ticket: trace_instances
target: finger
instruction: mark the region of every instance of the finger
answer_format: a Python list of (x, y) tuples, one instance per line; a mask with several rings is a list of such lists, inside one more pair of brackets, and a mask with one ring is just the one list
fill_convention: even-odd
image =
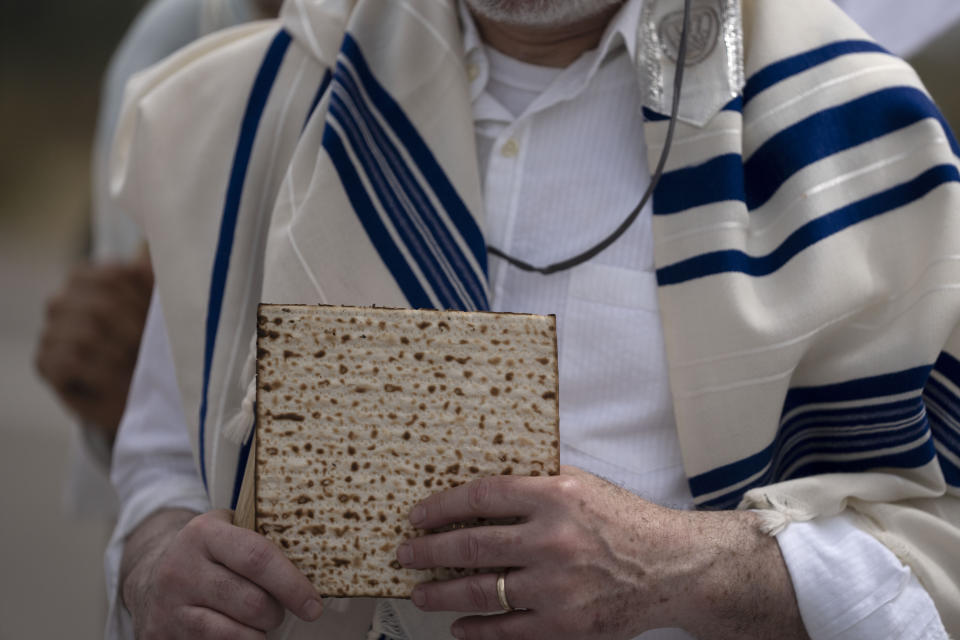
[(122, 264), (123, 265), (89, 265), (76, 270), (62, 290), (52, 298), (48, 306), (48, 313), (55, 315), (74, 311), (87, 314), (96, 313), (107, 321), (116, 316), (130, 316), (145, 315), (152, 291), (152, 279), (145, 278), (142, 266)]
[(265, 538), (252, 531), (231, 525), (231, 512), (222, 510), (210, 513), (208, 518), (200, 517), (201, 534), (207, 552), (211, 558), (244, 577), (268, 592), (286, 608), (305, 620), (313, 620), (319, 617), (321, 609), (319, 598), (311, 583), (282, 553), (279, 549)]
[[(68, 377), (69, 373), (65, 371), (67, 365), (75, 366), (73, 362), (68, 363), (65, 359), (62, 346), (44, 335), (39, 344), (35, 356), (35, 367), (41, 376), (56, 388), (64, 378)], [(71, 353), (69, 358), (76, 358)]]
[(441, 567), (470, 568), (486, 568), (508, 566), (525, 566), (533, 551), (527, 543), (524, 534), (528, 528), (522, 525), (470, 527), (442, 533), (423, 536), (406, 541), (397, 548), (397, 559), (404, 567), (418, 569)]
[[(207, 608), (191, 606), (185, 606), (176, 610), (174, 621), (160, 621), (158, 624), (169, 625), (161, 637), (187, 638), (199, 640), (264, 640), (266, 636), (262, 631), (248, 627), (220, 613)], [(170, 635), (170, 627), (174, 627), (176, 631)]]
[(57, 394), (61, 401), (69, 405), (71, 409), (76, 410), (75, 404), (95, 400), (97, 394), (83, 383), (84, 373), (88, 365), (71, 353), (54, 352), (49, 349), (43, 349), (37, 354), (36, 366), (38, 373), (53, 389)]
[(126, 346), (138, 346), (148, 308), (148, 300), (132, 299), (123, 293), (122, 286), (111, 289), (102, 288), (85, 292), (65, 306), (64, 312), (86, 317), (104, 329), (111, 338)]
[(48, 323), (47, 333), (57, 335), (74, 324), (81, 323), (93, 336), (103, 336), (103, 340), (113, 340), (125, 345), (135, 341), (134, 346), (138, 345), (147, 309), (146, 304), (134, 303), (117, 294), (115, 290), (85, 289), (71, 292), (50, 302), (47, 319)]
[(68, 317), (63, 317), (55, 323), (48, 325), (43, 341), (43, 348), (55, 352), (71, 351), (81, 358), (97, 363), (123, 365), (134, 362), (139, 340), (120, 340), (105, 326), (89, 316), (77, 315)]
[[(503, 612), (497, 593), (498, 573), (486, 573), (478, 575), (449, 580), (422, 583), (416, 586), (411, 595), (412, 600), (417, 607), (424, 611), (447, 611), (481, 613)], [(514, 609), (536, 608), (528, 595), (535, 593), (535, 585), (530, 583), (527, 570), (509, 571), (504, 582), (507, 603)]]
[(504, 518), (529, 516), (537, 510), (540, 492), (547, 478), (536, 478), (513, 476), (494, 476), (479, 479), (433, 495), (417, 504), (410, 514), (410, 522), (418, 528), (429, 529), (477, 518)]
[(203, 606), (217, 611), (246, 626), (266, 632), (278, 628), (284, 619), (284, 610), (278, 601), (265, 591), (249, 581), (219, 565), (211, 565), (210, 573), (204, 577), (203, 583), (195, 582), (193, 587), (194, 601)]
[(138, 271), (136, 258), (131, 262), (118, 261), (94, 263), (87, 263), (79, 266), (72, 271), (68, 282), (68, 286), (114, 287)]
[(38, 354), (37, 367), (41, 375), (60, 393), (77, 392), (87, 393), (93, 390), (74, 388), (76, 380), (85, 380), (89, 375), (90, 366), (88, 362), (82, 359), (70, 349), (65, 349), (60, 345), (55, 345), (44, 349)]
[(455, 637), (464, 640), (507, 640), (518, 638), (551, 637), (543, 635), (542, 620), (538, 613), (531, 611), (515, 611), (501, 615), (487, 616), (471, 616), (460, 619), (453, 623), (451, 631)]
[(127, 386), (135, 364), (135, 359), (115, 359), (112, 355), (94, 356), (83, 356), (74, 343), (66, 344), (57, 342), (50, 345), (43, 354), (39, 364), (41, 372), (60, 393), (79, 393), (91, 395), (101, 395), (122, 394), (122, 401), (126, 398)]
[(111, 437), (115, 432), (126, 401), (126, 395), (134, 363), (128, 365), (101, 363), (81, 358), (70, 348), (60, 345), (51, 346), (48, 340), (38, 352), (36, 363), (39, 374), (55, 391), (59, 400), (73, 413), (85, 422), (95, 426)]
[(108, 281), (120, 286), (128, 286), (131, 293), (140, 296), (145, 292), (150, 295), (153, 283), (153, 275), (152, 266), (148, 256), (138, 256), (126, 262), (107, 263), (95, 266), (103, 270), (103, 280)]
[(123, 280), (122, 271), (119, 265), (110, 263), (98, 264), (88, 263), (77, 267), (71, 273), (54, 300), (59, 303), (65, 303), (86, 300), (91, 293), (104, 292), (115, 297), (121, 297), (117, 294), (123, 287)]
[(144, 263), (137, 260), (120, 265), (115, 277), (116, 286), (130, 303), (139, 306), (146, 306), (149, 302), (153, 287), (153, 275), (149, 262)]

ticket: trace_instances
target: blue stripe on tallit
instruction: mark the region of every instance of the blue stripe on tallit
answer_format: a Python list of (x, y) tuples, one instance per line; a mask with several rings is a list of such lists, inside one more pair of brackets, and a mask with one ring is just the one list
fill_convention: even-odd
[(364, 101), (361, 93), (352, 76), (344, 65), (338, 63), (338, 76), (356, 109), (351, 111), (360, 115), (367, 129), (374, 136), (375, 146), (382, 153), (386, 163), (386, 169), (399, 180), (399, 186), (402, 193), (412, 207), (410, 218), (416, 218), (425, 228), (424, 239), (434, 245), (440, 253), (439, 257), (448, 265), (450, 277), (461, 279), (470, 299), (450, 308), (470, 309), (487, 308), (486, 295), (483, 283), (478, 278), (457, 244), (450, 230), (433, 206), (424, 190), (397, 148), (390, 139)]
[(925, 119), (932, 118), (940, 122), (946, 135), (951, 137), (954, 153), (960, 155), (948, 127), (931, 99), (920, 90), (912, 87), (894, 87), (877, 91), (840, 105), (820, 111), (777, 133), (757, 149), (744, 164), (747, 208), (752, 211), (766, 203), (788, 179), (807, 166), (840, 152), (882, 137)]
[[(338, 98), (336, 93), (338, 118), (355, 122), (358, 129), (367, 132), (372, 139), (373, 156), (369, 162), (376, 173), (384, 178), (393, 177), (396, 187), (384, 182), (378, 194), (382, 202), (391, 201), (396, 205), (388, 208), (390, 216), (401, 218), (395, 224), (413, 223), (420, 231), (417, 235), (429, 248), (424, 257), (430, 262), (442, 261), (443, 265), (440, 283), (456, 291), (462, 287), (469, 299), (463, 299), (458, 292), (444, 304), (447, 308), (466, 309), (487, 308), (485, 288), (457, 244), (448, 226), (440, 217), (415, 176), (366, 103), (349, 70), (344, 64), (337, 63), (336, 84), (345, 91), (347, 100)], [(398, 197), (408, 204), (405, 208)], [(368, 145), (365, 141), (362, 145), (365, 151)], [(365, 152), (363, 158), (371, 157)], [(369, 174), (370, 167), (364, 167)]]
[[(944, 351), (938, 359), (934, 367), (934, 373), (928, 383), (923, 396), (928, 408), (932, 434), (938, 444), (956, 457), (960, 459), (960, 399), (940, 378), (953, 385), (953, 388), (960, 388), (960, 361)], [(940, 456), (940, 464), (947, 482), (952, 486), (960, 487), (960, 467), (945, 456)]]
[(867, 400), (877, 397), (893, 396), (922, 388), (929, 376), (931, 366), (920, 366), (906, 370), (822, 386), (808, 387), (797, 387), (790, 390), (785, 399), (782, 413), (788, 414), (801, 407), (817, 403), (838, 403)]
[(667, 121), (670, 119), (669, 115), (662, 114), (644, 106), (642, 109), (643, 116), (646, 121), (655, 122)]
[(324, 73), (316, 93), (309, 108), (303, 124), (302, 130), (305, 129), (313, 115), (319, 103), (326, 91), (331, 81), (332, 77), (331, 71), (328, 68)]
[[(255, 437), (256, 429), (256, 417), (254, 417), (254, 423), (251, 429), (251, 435), (241, 447), (238, 458), (238, 464), (235, 473), (235, 477), (231, 496), (230, 509), (235, 510), (237, 507), (249, 457)], [(254, 416), (256, 416), (256, 408), (254, 407)]]
[(738, 201), (743, 202), (745, 198), (743, 165), (741, 155), (732, 153), (715, 157), (701, 164), (672, 171), (663, 174), (657, 186), (653, 204), (653, 215), (667, 215), (681, 212), (693, 207), (712, 204), (725, 201)]
[(731, 111), (733, 112), (742, 113), (744, 105), (744, 101), (742, 95), (738, 95), (731, 100), (723, 107), (722, 111)]
[(928, 118), (939, 122), (955, 156), (960, 158), (960, 147), (948, 124), (929, 97), (920, 90), (910, 87), (895, 87), (881, 90), (829, 109), (818, 112), (779, 132), (761, 145), (740, 168), (740, 155), (728, 154), (713, 158), (693, 167), (686, 167), (665, 173), (658, 184), (653, 201), (654, 214), (661, 215), (679, 213), (693, 207), (728, 201), (743, 200), (751, 212), (768, 202), (784, 183), (804, 168), (833, 155), (884, 136)]
[(212, 272), (206, 322), (201, 402), (199, 413), (199, 458), (201, 474), (205, 488), (208, 488), (205, 464), (205, 426), (210, 378), (214, 352), (237, 222), (246, 177), (255, 139), (264, 110), (281, 65), (291, 41), (290, 35), (284, 31), (280, 31), (270, 45), (256, 77), (247, 103), (236, 148), (227, 190)]
[(412, 308), (431, 308), (433, 305), (428, 295), (390, 237), (366, 191), (359, 176), (336, 131), (328, 125), (324, 131), (322, 145), (330, 157), (352, 206), (368, 236), (410, 304)]
[[(957, 404), (957, 398), (945, 387), (932, 379), (924, 393), (924, 398), (928, 411), (932, 435), (937, 443), (955, 456), (960, 458), (960, 408)], [(940, 464), (946, 480), (952, 486), (960, 487), (960, 467), (945, 456), (940, 456)]]
[[(920, 393), (928, 379), (932, 367), (922, 366), (899, 372), (817, 387), (800, 387), (789, 390), (785, 399), (780, 425), (773, 442), (762, 451), (735, 462), (690, 478), (691, 491), (701, 508), (734, 508), (748, 489), (790, 479), (824, 473), (864, 471), (881, 467), (914, 468), (928, 463), (936, 455), (932, 441), (928, 436), (930, 425)], [(849, 407), (850, 402), (859, 402), (861, 406)], [(715, 493), (709, 500), (700, 498)], [(901, 446), (901, 451), (889, 451)]]
[(760, 256), (753, 256), (739, 250), (722, 250), (699, 255), (658, 269), (657, 278), (660, 286), (674, 285), (695, 279), (726, 272), (737, 272), (757, 277), (773, 273), (802, 251), (816, 243), (858, 223), (907, 205), (923, 197), (941, 185), (953, 182), (960, 182), (960, 174), (954, 165), (938, 165), (906, 182), (848, 205), (810, 221), (792, 233), (770, 253)]
[(487, 273), (487, 253), (483, 236), (476, 222), (429, 148), (404, 113), (402, 109), (374, 77), (353, 37), (349, 33), (345, 35), (341, 51), (350, 60), (371, 100), (396, 134), (433, 190), (485, 274)]
[[(644, 106), (642, 109), (642, 113), (646, 121), (654, 122), (669, 121), (670, 117), (669, 114), (662, 114)], [(731, 100), (721, 108), (721, 111), (732, 111), (742, 113), (743, 107), (743, 97), (738, 95)]]
[(960, 487), (960, 466), (953, 464), (942, 457), (940, 459), (940, 464), (944, 477), (946, 483), (954, 487)]
[(831, 43), (818, 48), (795, 55), (767, 66), (752, 75), (747, 81), (743, 91), (744, 103), (747, 104), (761, 92), (786, 79), (841, 56), (860, 53), (890, 53), (885, 49), (874, 42), (859, 40), (847, 40)]
[[(412, 256), (431, 289), (437, 297), (441, 308), (456, 309), (466, 309), (464, 302), (457, 294), (455, 286), (445, 273), (434, 252), (427, 244), (428, 238), (414, 227), (414, 223), (398, 199), (398, 195), (392, 188), (359, 129), (357, 120), (335, 91), (331, 98), (328, 114), (340, 124), (376, 195), (403, 245)], [(380, 215), (376, 208), (365, 211), (362, 215)], [(387, 234), (376, 244), (379, 248), (385, 240), (392, 240)], [(395, 256), (402, 255), (397, 247)], [(386, 258), (381, 252), (381, 257)]]
[[(918, 442), (930, 428), (919, 397), (907, 411), (891, 412), (887, 403), (861, 409), (851, 421), (841, 413), (833, 415), (827, 410), (821, 410), (816, 426), (809, 425), (804, 429), (794, 431), (792, 441), (779, 432), (772, 444), (758, 453), (690, 479), (690, 487), (695, 498), (731, 487), (729, 491), (700, 504), (723, 508), (736, 506), (744, 492), (754, 487), (789, 479), (814, 475), (812, 468), (827, 469), (831, 472), (861, 471), (882, 466), (909, 468), (924, 465), (934, 455), (928, 438), (905, 451), (894, 454), (880, 454), (881, 450)], [(872, 452), (877, 454), (845, 459), (837, 457)], [(749, 479), (749, 484), (738, 486)]]

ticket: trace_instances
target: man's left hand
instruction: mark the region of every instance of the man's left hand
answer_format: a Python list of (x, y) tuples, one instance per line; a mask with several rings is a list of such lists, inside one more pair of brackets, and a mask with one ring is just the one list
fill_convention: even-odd
[[(481, 568), (506, 567), (506, 599), (515, 610), (498, 616), (473, 616), (459, 619), (451, 629), (456, 637), (471, 640), (555, 638), (600, 639), (628, 639), (652, 628), (681, 627), (702, 638), (806, 638), (791, 583), (775, 540), (759, 531), (756, 515), (748, 512), (691, 512), (663, 508), (577, 468), (566, 467), (555, 477), (487, 477), (434, 495), (415, 506), (410, 518), (415, 527), (429, 530), (478, 518), (519, 518), (518, 524), (468, 528), (427, 535), (402, 544), (396, 556), (405, 567), (421, 569), (443, 567)], [(413, 602), (424, 611), (502, 612), (497, 595), (497, 574), (492, 572), (446, 581), (419, 584), (412, 593)]]

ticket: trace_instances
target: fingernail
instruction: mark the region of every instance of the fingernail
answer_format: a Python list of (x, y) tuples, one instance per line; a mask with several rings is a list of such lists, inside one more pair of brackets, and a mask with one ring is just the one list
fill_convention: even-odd
[(461, 625), (459, 623), (455, 623), (451, 629), (453, 636), (459, 640), (462, 640), (465, 636), (464, 632)]
[(314, 598), (309, 598), (303, 606), (302, 609), (305, 619), (312, 621), (320, 617), (322, 610), (322, 605), (320, 601)]
[(402, 543), (397, 550), (397, 558), (400, 563), (405, 566), (411, 564), (413, 560), (413, 554), (411, 546), (407, 543)]
[(425, 604), (426, 600), (425, 595), (421, 589), (414, 589), (411, 596), (413, 602), (417, 607), (421, 607)]
[(426, 516), (425, 509), (423, 506), (418, 504), (413, 509), (410, 514), (409, 518), (411, 523), (416, 526), (423, 522)]

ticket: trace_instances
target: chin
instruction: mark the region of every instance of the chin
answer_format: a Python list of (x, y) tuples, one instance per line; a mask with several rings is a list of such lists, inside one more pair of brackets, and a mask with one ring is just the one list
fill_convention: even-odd
[(465, 0), (473, 12), (488, 19), (505, 24), (546, 27), (567, 25), (603, 13), (612, 7), (622, 5), (625, 0)]

